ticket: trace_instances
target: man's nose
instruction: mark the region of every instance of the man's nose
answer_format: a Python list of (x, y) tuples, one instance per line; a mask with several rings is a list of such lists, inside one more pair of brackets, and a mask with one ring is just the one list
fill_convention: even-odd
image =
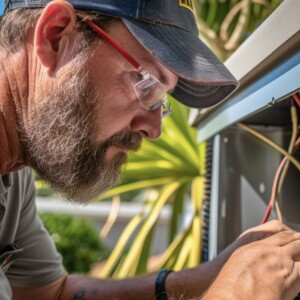
[(159, 138), (161, 134), (162, 128), (162, 114), (161, 107), (157, 109), (152, 111), (148, 111), (144, 110), (138, 114), (132, 119), (131, 126), (132, 131), (140, 133), (143, 138), (154, 140)]

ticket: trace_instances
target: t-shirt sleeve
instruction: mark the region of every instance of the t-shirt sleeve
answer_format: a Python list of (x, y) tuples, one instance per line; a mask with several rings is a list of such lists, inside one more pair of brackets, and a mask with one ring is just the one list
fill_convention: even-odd
[(13, 179), (13, 184), (20, 186), (14, 188), (11, 197), (22, 197), (23, 199), (19, 216), (19, 221), (16, 232), (15, 244), (24, 249), (20, 256), (12, 265), (9, 269), (6, 274), (10, 282), (11, 286), (20, 287), (30, 287), (46, 285), (58, 279), (65, 271), (62, 264), (62, 258), (58, 253), (52, 240), (37, 214), (35, 202), (35, 194), (34, 179), (31, 170), (27, 169), (17, 173)]
[(0, 270), (0, 299), (3, 300), (10, 300), (12, 297), (12, 292), (8, 281), (5, 275), (1, 269)]

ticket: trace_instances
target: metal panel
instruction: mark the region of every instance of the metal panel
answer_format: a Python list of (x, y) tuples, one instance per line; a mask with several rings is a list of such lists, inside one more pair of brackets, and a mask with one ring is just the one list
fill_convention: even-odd
[(210, 208), (209, 231), (209, 237), (208, 242), (209, 248), (208, 259), (210, 260), (214, 258), (217, 254), (218, 244), (218, 226), (219, 200), (218, 202), (219, 196), (219, 177), (220, 173), (219, 169), (220, 165), (220, 136), (216, 135), (214, 138), (213, 143), (212, 166), (211, 190)]
[[(271, 193), (274, 176), (282, 157), (279, 153), (261, 141), (244, 131), (236, 127), (231, 127), (214, 136), (213, 143), (212, 177), (210, 209), (209, 250), (209, 260), (213, 259), (216, 255), (232, 242), (245, 230), (259, 224), (265, 212)], [(299, 217), (300, 205), (299, 199), (300, 187), (299, 183), (300, 177), (299, 171), (291, 164), (281, 194), (280, 201), (284, 223), (295, 230), (300, 230), (300, 221)], [(288, 147), (291, 135), (289, 128), (275, 127), (256, 126), (256, 129), (283, 147)], [(276, 216), (273, 211), (269, 219), (274, 219)], [(298, 160), (300, 156), (300, 150), (296, 155)]]
[(244, 119), (249, 116), (271, 106), (277, 102), (282, 100), (291, 94), (300, 89), (300, 53), (296, 53), (277, 67), (262, 77), (257, 81), (244, 90), (235, 95), (232, 99), (219, 107), (198, 124), (198, 141), (201, 142), (208, 139), (225, 128), (240, 120)]

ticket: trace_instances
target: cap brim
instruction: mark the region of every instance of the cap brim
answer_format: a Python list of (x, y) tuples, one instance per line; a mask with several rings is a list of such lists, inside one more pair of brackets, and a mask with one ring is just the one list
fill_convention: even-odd
[(142, 22), (131, 19), (122, 19), (126, 26), (139, 42), (165, 66), (174, 73), (179, 76), (179, 80), (172, 95), (181, 102), (189, 106), (196, 108), (202, 108), (214, 105), (225, 99), (228, 95), (234, 91), (238, 84), (238, 82), (224, 65), (208, 47), (199, 39), (198, 35), (181, 29), (177, 27), (166, 25), (159, 25)]

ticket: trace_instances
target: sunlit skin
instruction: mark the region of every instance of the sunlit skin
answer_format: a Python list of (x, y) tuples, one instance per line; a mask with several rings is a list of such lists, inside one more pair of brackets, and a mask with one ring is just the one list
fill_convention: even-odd
[[(91, 55), (88, 62), (92, 84), (98, 90), (105, 91), (105, 95), (99, 100), (95, 116), (96, 120), (95, 141), (100, 142), (104, 141), (110, 136), (119, 131), (126, 130), (137, 132), (144, 138), (155, 139), (160, 137), (162, 124), (161, 113), (159, 109), (149, 112), (144, 109), (141, 105), (135, 94), (133, 87), (136, 82), (136, 69), (126, 60), (109, 44), (103, 40), (99, 40), (94, 48), (93, 55)], [(159, 78), (167, 91), (173, 89), (177, 83), (178, 77), (163, 66), (148, 52), (142, 47), (121, 22), (116, 22), (108, 33), (123, 47), (152, 75)]]
[[(19, 139), (17, 129), (18, 121), (28, 129), (29, 140), (38, 147), (41, 155), (47, 152), (43, 159), (44, 167), (50, 165), (53, 174), (57, 172), (56, 162), (61, 160), (65, 169), (60, 170), (60, 184), (64, 184), (67, 177), (72, 177), (72, 170), (77, 169), (81, 144), (93, 150), (83, 152), (85, 158), (92, 156), (86, 172), (96, 169), (95, 175), (99, 175), (101, 169), (94, 168), (93, 162), (103, 161), (105, 177), (97, 176), (93, 186), (98, 184), (98, 179), (105, 179), (106, 174), (111, 173), (114, 161), (127, 155), (128, 150), (137, 145), (141, 138), (156, 139), (160, 137), (162, 122), (160, 109), (150, 112), (143, 109), (134, 93), (133, 86), (135, 82), (134, 68), (107, 43), (97, 38), (89, 50), (86, 60), (77, 54), (81, 52), (80, 43), (83, 37), (74, 8), (66, 1), (56, 0), (46, 6), (38, 20), (30, 29), (24, 49), (6, 55), (0, 48), (0, 73), (0, 128), (2, 140), (0, 160), (1, 176), (28, 165), (32, 165), (31, 153)], [(165, 284), (167, 293), (174, 299), (193, 299), (201, 297), (205, 299), (249, 299), (293, 299), (299, 291), (300, 253), (300, 235), (279, 222), (273, 221), (250, 230), (243, 235), (211, 261), (193, 268), (171, 273), (167, 278)], [(86, 299), (118, 299), (127, 300), (136, 299), (151, 300), (155, 299), (155, 275), (147, 277), (122, 280), (104, 280), (83, 275), (69, 275), (65, 274), (43, 286), (19, 287), (12, 287), (14, 299), (77, 299), (79, 294)], [(110, 28), (109, 33), (152, 75), (159, 78), (167, 91), (174, 88), (178, 78), (156, 60), (155, 56), (142, 47), (120, 21)], [(119, 144), (125, 134), (139, 138), (127, 141), (128, 146)], [(109, 140), (113, 146), (104, 149), (104, 160), (100, 159), (102, 154), (98, 149)], [(35, 139), (32, 138), (30, 128), (38, 128), (42, 124), (41, 132), (36, 130)], [(82, 193), (90, 189), (86, 181), (80, 188)], [(80, 136), (80, 141), (76, 147), (72, 147)], [(42, 136), (43, 144), (35, 143)], [(78, 166), (85, 168), (85, 161)], [(45, 105), (36, 109), (45, 100)], [(53, 154), (52, 149), (58, 150)], [(72, 159), (68, 161), (69, 154)]]
[[(161, 133), (162, 123), (162, 113), (161, 108), (151, 111), (144, 110), (134, 91), (134, 85), (140, 80), (138, 71), (107, 42), (96, 38), (94, 42), (83, 51), (81, 44), (83, 37), (79, 24), (75, 23), (70, 27), (68, 36), (60, 38), (58, 51), (54, 51), (57, 47), (55, 31), (48, 26), (43, 30), (41, 35), (31, 33), (34, 43), (31, 59), (35, 62), (32, 71), (36, 80), (33, 96), (29, 100), (28, 118), (22, 120), (23, 128), (23, 140), (32, 166), (37, 170), (41, 177), (50, 182), (53, 187), (65, 197), (77, 202), (88, 202), (103, 193), (114, 184), (120, 173), (120, 168), (126, 161), (127, 153), (138, 149), (142, 139), (158, 139)], [(166, 91), (172, 90), (176, 85), (178, 77), (158, 62), (152, 54), (142, 47), (126, 28), (120, 20), (109, 27), (109, 33), (122, 46), (152, 75), (160, 79)], [(59, 24), (65, 25), (64, 19), (58, 19)], [(42, 23), (42, 17), (37, 24), (38, 29)]]
[[(93, 121), (95, 128), (94, 134), (90, 139), (96, 144), (102, 143), (108, 139), (114, 134), (125, 130), (139, 133), (141, 137), (151, 139), (158, 139), (161, 133), (162, 123), (161, 113), (160, 109), (150, 112), (145, 110), (141, 105), (134, 92), (133, 86), (136, 82), (136, 69), (118, 53), (111, 45), (104, 41), (99, 39), (91, 47), (91, 54), (88, 59), (87, 63), (92, 94), (89, 101), (96, 101), (97, 105), (97, 111), (95, 112)], [(111, 26), (109, 33), (122, 46), (151, 74), (160, 79), (166, 90), (172, 90), (177, 83), (178, 77), (158, 62), (153, 55), (144, 49), (131, 34), (120, 20)], [(43, 71), (39, 77), (36, 91), (36, 94), (43, 93), (44, 89), (50, 89), (55, 87), (55, 78), (44, 76)], [(119, 144), (119, 147), (111, 146), (107, 153), (107, 160), (113, 159), (116, 152), (127, 152), (131, 150)], [(61, 64), (63, 68), (57, 70), (55, 74), (59, 76), (60, 72), (63, 72), (64, 65), (68, 60), (68, 55)], [(78, 44), (78, 36), (74, 39)]]

